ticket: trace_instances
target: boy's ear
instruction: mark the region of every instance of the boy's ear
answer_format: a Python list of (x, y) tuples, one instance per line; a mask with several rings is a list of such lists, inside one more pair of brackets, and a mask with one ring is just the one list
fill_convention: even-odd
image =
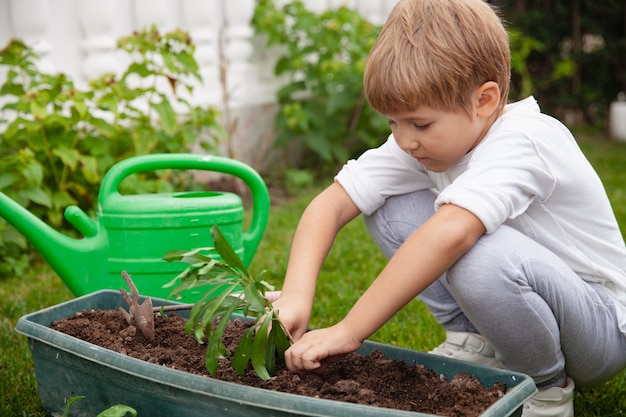
[(498, 84), (492, 81), (487, 81), (478, 87), (475, 92), (476, 113), (480, 117), (487, 118), (491, 117), (496, 110), (497, 110), (500, 103), (500, 90)]

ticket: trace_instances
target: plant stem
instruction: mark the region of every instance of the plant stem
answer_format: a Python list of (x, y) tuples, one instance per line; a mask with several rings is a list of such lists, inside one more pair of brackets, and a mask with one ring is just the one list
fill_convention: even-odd
[(159, 306), (153, 307), (153, 312), (158, 313), (156, 312), (163, 311), (175, 311), (190, 310), (193, 306), (193, 304), (176, 304), (178, 305), (173, 305)]

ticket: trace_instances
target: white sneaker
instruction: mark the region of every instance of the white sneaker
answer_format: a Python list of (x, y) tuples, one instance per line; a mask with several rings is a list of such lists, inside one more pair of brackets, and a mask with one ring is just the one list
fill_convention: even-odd
[(485, 366), (498, 368), (502, 366), (495, 357), (495, 352), (493, 348), (487, 340), (479, 334), (475, 333), (466, 332), (446, 331), (446, 341), (429, 352), (434, 354), (466, 361)]
[(568, 377), (566, 386), (562, 388), (560, 387), (554, 387), (543, 390), (541, 390), (525, 403), (523, 407), (522, 417), (574, 417), (574, 389), (575, 385), (573, 379)]

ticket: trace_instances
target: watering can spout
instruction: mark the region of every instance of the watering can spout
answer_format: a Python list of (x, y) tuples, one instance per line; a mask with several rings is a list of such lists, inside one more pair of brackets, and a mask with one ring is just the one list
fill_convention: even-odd
[(0, 191), (0, 216), (19, 231), (43, 257), (51, 266), (73, 293), (80, 294), (80, 282), (88, 278), (102, 261), (102, 254), (106, 251), (107, 243), (106, 232), (77, 207), (73, 206), (68, 208), (65, 213), (66, 219), (84, 235), (85, 239), (75, 239), (60, 233), (53, 229), (36, 216)]

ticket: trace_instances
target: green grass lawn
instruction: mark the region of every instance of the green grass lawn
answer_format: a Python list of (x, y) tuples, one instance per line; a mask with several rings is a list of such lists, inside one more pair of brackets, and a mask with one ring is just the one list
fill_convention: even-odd
[[(33, 261), (33, 267), (26, 275), (0, 278), (0, 317), (2, 321), (0, 331), (0, 416), (46, 416), (38, 397), (31, 359), (26, 339), (13, 331), (19, 316), (73, 298), (71, 293), (45, 263)], [(337, 242), (331, 252), (320, 277), (311, 326), (318, 327), (329, 325), (342, 318), (384, 265), (384, 259), (370, 240), (359, 218), (341, 231)], [(272, 207), (268, 227), (251, 267), (254, 272), (267, 270), (266, 279), (279, 288), (285, 269), (291, 237), (295, 229), (299, 216), (319, 188), (301, 192), (293, 201)], [(624, 234), (626, 230), (626, 143), (613, 142), (580, 132), (581, 146), (598, 171), (604, 182)], [(444, 332), (416, 299), (403, 309), (371, 338), (386, 343), (424, 351), (431, 349), (443, 340)], [(576, 417), (606, 416), (626, 416), (626, 370), (608, 382), (596, 387), (576, 390)]]

